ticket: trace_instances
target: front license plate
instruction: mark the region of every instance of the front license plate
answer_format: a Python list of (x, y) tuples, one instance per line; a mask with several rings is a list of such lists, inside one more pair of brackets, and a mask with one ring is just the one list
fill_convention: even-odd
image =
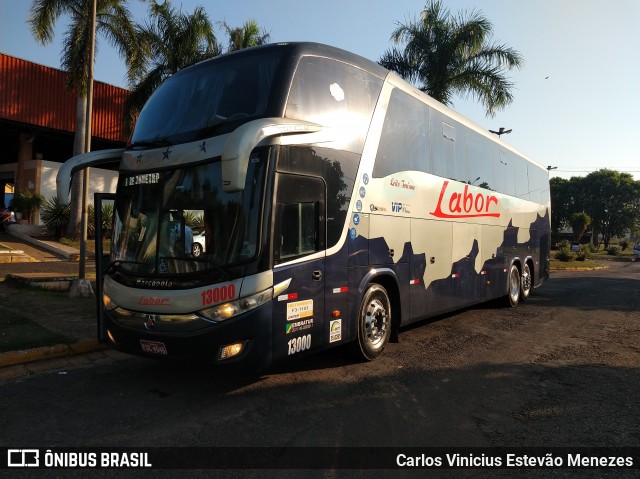
[(140, 344), (143, 351), (148, 353), (164, 355), (168, 355), (166, 345), (162, 342), (144, 340), (140, 340)]

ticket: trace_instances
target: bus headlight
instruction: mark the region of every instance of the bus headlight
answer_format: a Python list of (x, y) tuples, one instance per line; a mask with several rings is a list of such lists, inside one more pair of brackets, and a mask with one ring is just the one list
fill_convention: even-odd
[(223, 360), (232, 358), (242, 353), (245, 347), (247, 342), (243, 340), (243, 342), (234, 343), (220, 348), (218, 355), (218, 360)]
[(110, 298), (110, 296), (103, 292), (102, 297), (104, 309), (107, 311), (110, 311), (115, 309), (119, 306)]
[(264, 291), (235, 301), (225, 303), (209, 308), (204, 309), (198, 312), (202, 316), (206, 318), (217, 322), (232, 318), (233, 317), (255, 308), (269, 301), (272, 297), (272, 288)]

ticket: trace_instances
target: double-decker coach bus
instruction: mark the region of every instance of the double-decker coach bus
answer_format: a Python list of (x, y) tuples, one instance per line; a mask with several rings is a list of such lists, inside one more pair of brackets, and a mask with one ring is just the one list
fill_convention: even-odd
[[(59, 198), (67, 198), (72, 172), (119, 155), (120, 163), (110, 255), (98, 263), (99, 338), (122, 351), (154, 357), (198, 356), (214, 363), (241, 363), (257, 367), (351, 342), (356, 352), (369, 361), (380, 355), (397, 328), (430, 317), (502, 296), (513, 307), (549, 276), (550, 201), (548, 171), (374, 62), (336, 48), (312, 43), (285, 43), (257, 47), (211, 59), (176, 73), (160, 86), (142, 110), (129, 143), (124, 150), (99, 151), (75, 157), (64, 164), (58, 176)], [(204, 245), (193, 255), (185, 215), (202, 218)]]

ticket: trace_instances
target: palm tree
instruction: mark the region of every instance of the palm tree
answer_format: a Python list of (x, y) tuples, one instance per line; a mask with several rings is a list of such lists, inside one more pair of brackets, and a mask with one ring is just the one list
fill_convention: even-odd
[(151, 0), (149, 8), (150, 21), (137, 27), (137, 37), (146, 54), (146, 63), (141, 74), (137, 75), (138, 79), (125, 103), (125, 121), (130, 129), (137, 115), (156, 88), (169, 76), (186, 67), (208, 58), (219, 56), (222, 52), (213, 31), (213, 27), (203, 7), (197, 7), (190, 16), (173, 8), (168, 1), (158, 5), (157, 0)]
[(225, 29), (229, 37), (229, 41), (228, 52), (238, 51), (242, 49), (265, 44), (270, 40), (270, 34), (264, 30), (260, 31), (259, 25), (253, 19), (245, 22), (242, 27), (232, 28), (225, 22), (221, 22), (221, 26)]
[(421, 90), (442, 103), (451, 105), (454, 95), (476, 97), (485, 107), (487, 116), (494, 116), (496, 111), (513, 102), (513, 85), (505, 75), (505, 70), (522, 67), (523, 60), (519, 52), (506, 46), (490, 42), (493, 28), (490, 22), (480, 13), (476, 11), (455, 16), (442, 6), (442, 0), (429, 0), (417, 21), (400, 23), (390, 38), (395, 44), (404, 44), (403, 50), (393, 47), (385, 52), (379, 62), (383, 66), (398, 73), (405, 79), (418, 85)]
[[(63, 14), (71, 17), (70, 24), (64, 38), (61, 60), (61, 68), (67, 72), (67, 87), (77, 93), (76, 127), (73, 151), (73, 156), (84, 152), (84, 141), (86, 126), (86, 106), (89, 69), (92, 0), (34, 0), (30, 12), (28, 23), (33, 35), (41, 44), (45, 45), (53, 40), (55, 23)], [(130, 20), (131, 16), (124, 0), (97, 0), (96, 43), (99, 35), (105, 38), (111, 45), (115, 47), (126, 60), (130, 75), (134, 75), (139, 63), (140, 58), (135, 40), (135, 30)], [(75, 174), (71, 193), (71, 217), (67, 231), (67, 236), (78, 239), (81, 214), (81, 188), (84, 174)]]

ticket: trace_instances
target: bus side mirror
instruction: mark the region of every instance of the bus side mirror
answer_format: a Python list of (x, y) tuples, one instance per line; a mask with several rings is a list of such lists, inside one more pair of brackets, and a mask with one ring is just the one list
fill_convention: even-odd
[(240, 126), (231, 133), (224, 146), (222, 154), (222, 186), (224, 192), (235, 192), (244, 190), (249, 158), (252, 150), (265, 139), (282, 135), (312, 133), (320, 131), (322, 127), (316, 124), (299, 120), (283, 118), (264, 118), (248, 122)]
[(56, 179), (57, 196), (60, 203), (64, 205), (68, 204), (72, 177), (76, 171), (97, 165), (116, 161), (120, 161), (124, 152), (124, 148), (116, 149), (100, 150), (89, 152), (74, 156), (63, 163), (58, 172)]

